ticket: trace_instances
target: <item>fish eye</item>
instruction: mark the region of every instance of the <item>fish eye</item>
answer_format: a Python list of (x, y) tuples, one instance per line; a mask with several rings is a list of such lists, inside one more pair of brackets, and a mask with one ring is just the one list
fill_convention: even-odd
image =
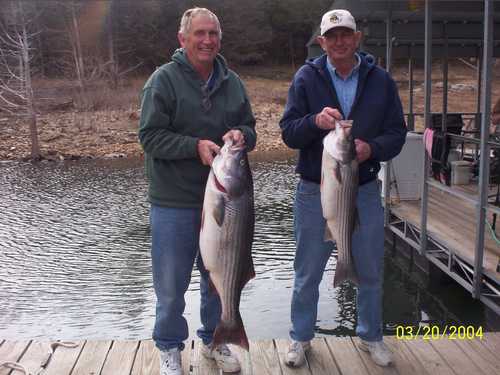
[(241, 159), (243, 160), (240, 160), (240, 166), (244, 166), (245, 164), (245, 160)]

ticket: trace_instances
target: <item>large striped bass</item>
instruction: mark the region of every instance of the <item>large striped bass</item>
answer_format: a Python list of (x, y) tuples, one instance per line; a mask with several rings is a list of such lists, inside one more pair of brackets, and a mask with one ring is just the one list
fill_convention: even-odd
[(214, 159), (207, 183), (205, 192), (200, 235), (200, 251), (205, 267), (208, 271), (211, 283), (220, 297), (222, 310), (221, 319), (214, 333), (213, 344), (217, 345), (221, 343), (234, 343), (248, 350), (249, 346), (239, 310), (241, 292), (246, 283), (255, 276), (251, 250), (254, 232), (254, 215), (253, 182), (245, 148), (234, 146), (230, 140), (221, 148), (220, 152)]
[(352, 235), (357, 219), (356, 203), (359, 175), (354, 140), (351, 133), (352, 121), (338, 121), (334, 129), (323, 139), (323, 147), (321, 181), (321, 200), (323, 215), (326, 221), (325, 240), (336, 241), (338, 256), (334, 279), (334, 288), (346, 280), (350, 280), (356, 283), (358, 282), (352, 257)]

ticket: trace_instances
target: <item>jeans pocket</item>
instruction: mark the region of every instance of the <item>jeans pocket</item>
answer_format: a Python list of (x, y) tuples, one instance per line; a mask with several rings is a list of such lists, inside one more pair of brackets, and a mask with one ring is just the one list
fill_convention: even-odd
[(316, 183), (307, 181), (301, 179), (298, 184), (297, 189), (298, 194), (303, 195), (313, 196), (314, 195), (320, 194), (320, 185)]

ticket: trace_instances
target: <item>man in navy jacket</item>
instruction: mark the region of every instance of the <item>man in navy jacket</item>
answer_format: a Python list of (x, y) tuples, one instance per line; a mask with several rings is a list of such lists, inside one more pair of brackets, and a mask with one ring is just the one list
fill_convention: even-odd
[(319, 295), (319, 284), (332, 249), (332, 243), (324, 241), (325, 221), (322, 215), (320, 193), (321, 163), (323, 148), (322, 141), (338, 120), (346, 119), (353, 120), (352, 133), (355, 139), (356, 152), (359, 163), (359, 187), (356, 201), (360, 224), (353, 234), (353, 246), (352, 253), (359, 281), (357, 292), (357, 335), (361, 338), (360, 349), (368, 351), (377, 365), (386, 366), (392, 362), (391, 353), (382, 340), (382, 293), (384, 238), (383, 211), (377, 177), (381, 161), (386, 161), (398, 155), (405, 141), (406, 129), (401, 103), (395, 82), (386, 71), (375, 65), (373, 57), (357, 51), (362, 35), (356, 28), (355, 20), (347, 10), (331, 10), (323, 15), (318, 41), (325, 52), (322, 56), (306, 62), (297, 72), (290, 88), (284, 114), (280, 122), (283, 140), (289, 147), (300, 151), (296, 171), (300, 176), (294, 204), (294, 225), (296, 244), (296, 252), (294, 264), (295, 278), (291, 309), (292, 328), (290, 332), (292, 342), (286, 355), (285, 363), (290, 366), (301, 366), (304, 362), (304, 352), (309, 349), (316, 321)]

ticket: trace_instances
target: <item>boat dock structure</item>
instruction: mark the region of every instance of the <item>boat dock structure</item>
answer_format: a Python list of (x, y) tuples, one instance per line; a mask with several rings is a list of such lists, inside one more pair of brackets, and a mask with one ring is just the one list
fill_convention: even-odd
[[(414, 263), (448, 276), (467, 290), (473, 298), (479, 300), (500, 317), (500, 234), (496, 236), (497, 217), (500, 213), (500, 126), (493, 130), (490, 118), (492, 103), (492, 81), (499, 74), (493, 70), (494, 58), (500, 58), (500, 1), (461, 1), (458, 7), (455, 2), (425, 0), (390, 2), (358, 0), (337, 0), (331, 7), (350, 9), (364, 34), (363, 49), (375, 56), (385, 56), (385, 69), (390, 72), (394, 59), (406, 59), (408, 63), (408, 106), (404, 108), (409, 132), (402, 154), (383, 165), (379, 177), (382, 183), (385, 214), (386, 239), (407, 254)], [(474, 62), (469, 64), (477, 72), (473, 112), (452, 112), (448, 111), (449, 65), (451, 59)], [(423, 90), (423, 112), (416, 112), (414, 103), (415, 91), (414, 67), (418, 63), (424, 65)], [(309, 57), (321, 53), (315, 37), (319, 31), (319, 27), (308, 44)], [(431, 104), (432, 92), (437, 83), (443, 85), (439, 103)], [(442, 72), (442, 80), (433, 72), (436, 67)]]
[[(469, 15), (443, 8), (444, 3), (425, 1), (425, 6), (422, 10), (423, 21), (424, 83), (424, 105), (423, 122), (425, 131), (410, 133), (401, 157), (385, 164), (382, 178), (384, 189), (385, 224), (387, 229), (410, 246), (413, 256), (424, 258), (458, 283), (497, 314), (500, 315), (500, 242), (495, 231), (497, 216), (500, 212), (500, 178), (498, 166), (500, 161), (500, 131), (491, 131), (490, 122), (493, 69), (493, 57), (499, 55), (500, 21), (498, 5), (491, 1), (469, 2)], [(477, 71), (477, 103), (476, 114), (448, 113), (448, 65), (450, 45), (457, 42), (460, 32), (474, 35), (475, 28)], [(437, 46), (441, 51), (438, 55), (442, 62), (443, 84), (442, 109), (440, 113), (431, 113), (432, 75), (432, 60)], [(409, 129), (414, 131), (415, 117), (411, 105), (407, 112)], [(450, 25), (460, 20), (463, 26), (461, 31)], [(388, 41), (393, 39), (393, 28), (387, 27)], [(469, 20), (478, 26), (467, 31)], [(388, 9), (388, 22), (393, 23), (392, 12)], [(472, 57), (464, 47), (461, 56)], [(413, 95), (413, 85), (409, 82), (410, 99)], [(411, 146), (412, 136), (418, 145)], [(405, 198), (399, 193), (409, 193)], [(390, 50), (387, 55), (390, 62)], [(411, 191), (416, 186), (418, 191)], [(413, 172), (413, 178), (408, 178)]]
[[(394, 363), (386, 368), (379, 367), (372, 362), (368, 354), (357, 348), (358, 337), (338, 337), (314, 338), (311, 349), (307, 354), (307, 364), (297, 369), (285, 366), (282, 359), (290, 341), (285, 339), (251, 341), (249, 352), (233, 346), (242, 364), (241, 375), (343, 375), (350, 374), (367, 375), (371, 374), (430, 375), (456, 375), (465, 374), (490, 375), (500, 373), (500, 333), (484, 332), (481, 337), (456, 337), (446, 336), (433, 338), (421, 336), (410, 338), (385, 337), (386, 344), (394, 351)], [(54, 349), (51, 355), (51, 342), (25, 341), (0, 341), (0, 365), (5, 362), (16, 362), (19, 369), (15, 370), (5, 366), (0, 367), (0, 375), (13, 375), (22, 374), (25, 368), (27, 374), (62, 375), (159, 375), (159, 353), (151, 340), (129, 341), (85, 341), (75, 342), (76, 346), (70, 347), (52, 345)], [(220, 373), (213, 361), (204, 358), (200, 351), (201, 340), (189, 340), (182, 354), (184, 374), (216, 375)]]

